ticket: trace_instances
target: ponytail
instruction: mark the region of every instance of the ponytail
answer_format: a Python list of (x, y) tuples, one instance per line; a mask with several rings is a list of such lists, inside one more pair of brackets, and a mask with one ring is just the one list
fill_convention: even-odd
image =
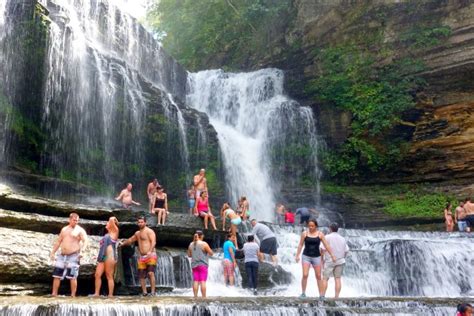
[(201, 231), (196, 231), (195, 235), (194, 233), (193, 244), (193, 250), (196, 250), (197, 241), (199, 241), (199, 239), (203, 236), (203, 232)]

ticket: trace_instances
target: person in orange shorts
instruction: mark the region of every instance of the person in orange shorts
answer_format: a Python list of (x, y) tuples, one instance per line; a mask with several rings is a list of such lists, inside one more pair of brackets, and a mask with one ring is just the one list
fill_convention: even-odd
[(133, 236), (126, 240), (121, 242), (118, 246), (126, 246), (138, 242), (138, 245), (140, 256), (138, 260), (138, 273), (143, 296), (147, 296), (146, 278), (148, 275), (151, 290), (150, 295), (155, 297), (156, 293), (155, 283), (156, 285), (155, 272), (157, 261), (157, 257), (155, 249), (156, 241), (156, 236), (153, 230), (146, 226), (146, 221), (145, 217), (139, 217), (137, 222), (139, 229)]

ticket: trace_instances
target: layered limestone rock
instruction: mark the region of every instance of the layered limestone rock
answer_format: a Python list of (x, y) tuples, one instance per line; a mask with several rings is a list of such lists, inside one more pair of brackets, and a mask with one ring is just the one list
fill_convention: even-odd
[[(0, 282), (3, 283), (47, 283), (51, 281), (52, 265), (49, 256), (57, 235), (40, 233), (35, 232), (4, 228), (0, 228), (0, 272)], [(89, 236), (90, 240), (89, 245), (82, 254), (80, 274), (80, 279), (89, 279), (94, 275), (95, 269), (95, 262), (98, 251), (98, 244), (99, 238), (94, 236)]]
[[(413, 58), (420, 58), (427, 68), (421, 75), (427, 80), (427, 86), (420, 96), (415, 116), (411, 114), (403, 128), (410, 145), (408, 157), (401, 165), (400, 173), (396, 177), (381, 180), (388, 181), (431, 181), (450, 180), (454, 178), (473, 178), (474, 172), (474, 121), (472, 117), (474, 102), (474, 91), (472, 87), (474, 68), (474, 3), (467, 1), (428, 1), (420, 2), (388, 0), (375, 2), (338, 0), (334, 1), (317, 1), (299, 0), (294, 2), (297, 12), (295, 28), (288, 33), (287, 40), (290, 44), (296, 40), (301, 40), (301, 52), (306, 61), (298, 68), (289, 69), (288, 73), (290, 77), (302, 76), (305, 82), (318, 75), (318, 65), (312, 62), (312, 52), (315, 48), (339, 44), (355, 35), (369, 38), (376, 31), (382, 34), (384, 43), (390, 43), (400, 48), (395, 57), (403, 56), (407, 51), (398, 40), (404, 33), (416, 38), (416, 32), (423, 33), (422, 28), (448, 27), (451, 31), (448, 37), (436, 45), (425, 44), (420, 47), (409, 48)], [(332, 108), (319, 105), (314, 105), (320, 120), (320, 130), (325, 136), (329, 146), (337, 145), (348, 135), (347, 128), (351, 123), (345, 112), (335, 112)], [(301, 92), (294, 93), (301, 96)]]

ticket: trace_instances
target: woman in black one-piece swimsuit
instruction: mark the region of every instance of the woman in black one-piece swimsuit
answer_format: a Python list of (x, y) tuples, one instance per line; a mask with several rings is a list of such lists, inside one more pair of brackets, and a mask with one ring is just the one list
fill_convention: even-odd
[(156, 213), (157, 215), (157, 226), (160, 225), (164, 225), (165, 223), (168, 212), (167, 198), (167, 194), (162, 191), (164, 191), (163, 187), (157, 187), (157, 191), (154, 195), (154, 199), (152, 213)]

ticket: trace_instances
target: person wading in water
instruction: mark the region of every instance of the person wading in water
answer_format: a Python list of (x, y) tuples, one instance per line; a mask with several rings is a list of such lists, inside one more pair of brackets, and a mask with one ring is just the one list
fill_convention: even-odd
[(307, 281), (311, 265), (314, 269), (318, 287), (320, 299), (324, 299), (323, 285), (321, 275), (321, 261), (320, 244), (323, 243), (325, 249), (329, 254), (333, 262), (336, 262), (336, 258), (332, 252), (330, 247), (325, 238), (323, 233), (317, 230), (318, 224), (315, 219), (308, 219), (307, 230), (308, 231), (302, 232), (295, 259), (297, 263), (300, 261), (301, 250), (304, 248), (303, 254), (301, 259), (303, 272), (301, 283), (302, 291), (300, 298), (306, 298), (306, 293)]
[(193, 293), (195, 298), (197, 298), (199, 289), (200, 286), (202, 297), (206, 298), (206, 283), (208, 275), (208, 258), (213, 256), (213, 252), (210, 247), (203, 239), (204, 237), (203, 232), (198, 230), (194, 235), (194, 241), (189, 245), (187, 255), (192, 258), (191, 264), (193, 276)]

